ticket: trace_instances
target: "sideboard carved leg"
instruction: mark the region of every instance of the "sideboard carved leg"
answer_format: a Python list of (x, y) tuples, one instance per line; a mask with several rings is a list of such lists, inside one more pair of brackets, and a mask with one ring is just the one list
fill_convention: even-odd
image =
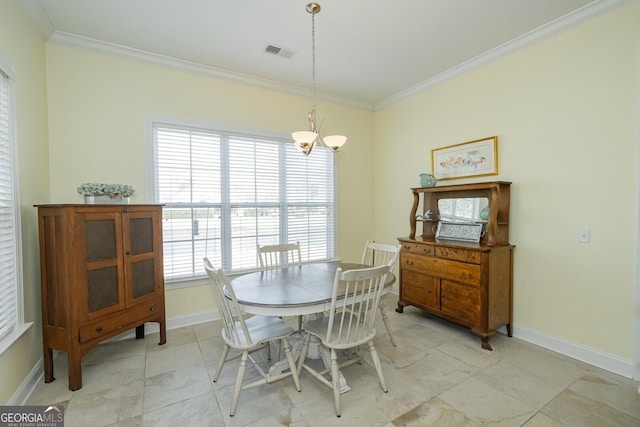
[(489, 343), (489, 339), (495, 335), (496, 331), (494, 330), (486, 332), (482, 331), (479, 331), (472, 328), (471, 331), (474, 335), (476, 335), (481, 338), (482, 348), (489, 351), (492, 351), (492, 347)]
[(405, 304), (399, 301), (397, 304), (397, 308), (394, 310), (399, 313), (403, 313), (403, 311)]
[(492, 351), (492, 348), (488, 341), (489, 341), (489, 336), (485, 336), (481, 338), (482, 344), (482, 348), (485, 350)]

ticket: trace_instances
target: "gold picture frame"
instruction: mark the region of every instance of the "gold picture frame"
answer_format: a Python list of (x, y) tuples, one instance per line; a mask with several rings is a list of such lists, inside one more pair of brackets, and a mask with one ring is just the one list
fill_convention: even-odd
[(431, 159), (432, 173), (438, 181), (467, 177), (498, 175), (498, 136), (493, 136), (448, 146), (431, 150)]

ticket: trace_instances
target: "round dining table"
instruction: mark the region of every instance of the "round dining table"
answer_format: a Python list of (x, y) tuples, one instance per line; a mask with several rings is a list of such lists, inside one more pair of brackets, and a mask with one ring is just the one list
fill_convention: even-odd
[[(298, 316), (315, 315), (322, 316), (323, 312), (330, 310), (336, 270), (340, 268), (344, 271), (352, 269), (360, 269), (370, 267), (362, 264), (338, 262), (306, 263), (302, 267), (294, 266), (244, 274), (232, 278), (231, 283), (240, 307), (244, 312), (255, 315), (278, 316)], [(329, 356), (313, 338), (306, 358), (313, 359), (321, 358), (326, 367), (330, 366)], [(284, 361), (276, 361), (270, 369), (270, 373), (283, 372), (289, 367)], [(389, 273), (385, 281), (383, 294), (389, 291), (395, 280), (394, 273)], [(340, 392), (345, 393), (351, 389), (341, 372), (339, 376)], [(292, 351), (298, 358), (302, 344), (302, 339), (292, 341), (293, 347)]]
[[(242, 310), (247, 313), (260, 315), (277, 316), (295, 316), (321, 313), (330, 309), (334, 281), (336, 270), (340, 267), (343, 271), (369, 267), (361, 264), (339, 262), (308, 263), (300, 267), (294, 266), (244, 274), (231, 279), (232, 286)], [(394, 273), (388, 273), (384, 286), (388, 291), (395, 281)]]

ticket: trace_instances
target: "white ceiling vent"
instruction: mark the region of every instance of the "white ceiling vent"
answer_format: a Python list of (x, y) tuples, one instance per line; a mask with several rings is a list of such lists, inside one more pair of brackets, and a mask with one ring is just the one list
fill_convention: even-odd
[(274, 45), (270, 44), (265, 48), (265, 52), (268, 53), (278, 56), (286, 58), (290, 58), (293, 54), (294, 53), (292, 50)]

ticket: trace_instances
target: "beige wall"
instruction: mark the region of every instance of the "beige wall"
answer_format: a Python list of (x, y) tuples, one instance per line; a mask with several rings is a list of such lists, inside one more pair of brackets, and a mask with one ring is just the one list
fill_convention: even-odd
[[(513, 181), (511, 239), (515, 245), (515, 332), (527, 330), (571, 342), (630, 362), (633, 358), (638, 220), (638, 131), (640, 127), (640, 3), (635, 3), (377, 112), (319, 101), (319, 109), (328, 117), (325, 127), (349, 135), (349, 143), (339, 157), (339, 254), (345, 259), (359, 258), (362, 242), (368, 238), (390, 242), (408, 233), (409, 188), (418, 185), (418, 174), (430, 170), (429, 149), (492, 135), (499, 135), (500, 173), (496, 179)], [(16, 0), (0, 1), (0, 52), (15, 65), (17, 77), (18, 119), (26, 313), (35, 326), (0, 359), (0, 402), (8, 402), (41, 357), (36, 220), (34, 203), (82, 202), (74, 189), (87, 180), (134, 184), (139, 193), (133, 202), (146, 202), (148, 152), (144, 138), (144, 119), (148, 115), (285, 133), (306, 126), (305, 115), (310, 106), (310, 99), (67, 47), (42, 42)], [(169, 291), (167, 313), (170, 318), (213, 309), (212, 302), (204, 287)], [(592, 244), (576, 243), (579, 228), (591, 228)]]
[(15, 0), (0, 1), (0, 54), (13, 65), (16, 76), (16, 100), (19, 180), (22, 230), (24, 298), (25, 302), (25, 321), (35, 323), (0, 359), (0, 403), (8, 402), (16, 392), (26, 377), (42, 356), (41, 349), (40, 305), (37, 221), (36, 211), (32, 204), (47, 202), (49, 194), (46, 93), (44, 42), (29, 21), (23, 10)]
[[(138, 191), (132, 202), (146, 202), (147, 163), (150, 153), (145, 137), (145, 117), (157, 116), (202, 123), (208, 123), (289, 134), (293, 130), (307, 127), (306, 114), (311, 107), (311, 98), (289, 95), (208, 77), (99, 54), (55, 44), (47, 44), (47, 63), (51, 165), (51, 202), (82, 202), (75, 189), (83, 182), (112, 182), (132, 184)], [(345, 259), (359, 259), (363, 242), (373, 236), (373, 197), (371, 188), (372, 176), (373, 111), (320, 102), (317, 107), (327, 117), (324, 128), (350, 136), (347, 145), (339, 155), (339, 254)], [(208, 288), (171, 290), (166, 296), (168, 318), (213, 310), (213, 300)]]
[[(375, 118), (375, 185), (376, 239), (392, 242), (395, 237), (408, 235), (408, 214), (412, 199), (409, 187), (419, 186), (418, 173), (431, 171), (430, 149), (494, 135), (499, 137), (499, 176), (441, 182), (441, 184), (472, 181), (503, 180), (512, 182), (510, 240), (515, 246), (514, 320), (516, 333), (530, 332), (572, 343), (630, 362), (634, 359), (638, 244), (638, 151), (640, 120), (640, 2), (630, 5), (518, 52), (377, 112)], [(591, 244), (577, 243), (577, 233), (582, 227), (591, 229)]]

